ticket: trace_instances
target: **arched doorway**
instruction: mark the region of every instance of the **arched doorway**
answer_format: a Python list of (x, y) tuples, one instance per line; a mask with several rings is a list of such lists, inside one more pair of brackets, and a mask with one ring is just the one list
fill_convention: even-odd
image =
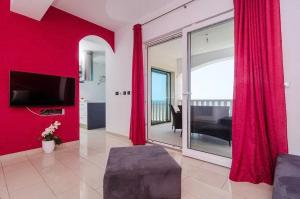
[(81, 39), (79, 43), (79, 85), (79, 98), (80, 138), (80, 142), (87, 142), (87, 138), (86, 134), (92, 132), (97, 133), (101, 132), (105, 132), (106, 122), (106, 107), (107, 69), (108, 61), (113, 53), (113, 51), (108, 43), (103, 39), (97, 36), (93, 35), (89, 35)]

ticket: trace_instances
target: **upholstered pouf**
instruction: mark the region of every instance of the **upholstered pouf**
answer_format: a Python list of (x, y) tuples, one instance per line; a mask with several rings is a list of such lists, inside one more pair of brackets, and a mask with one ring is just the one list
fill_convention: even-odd
[(105, 173), (104, 177), (103, 188), (104, 199), (181, 199), (181, 168), (173, 158), (168, 153), (163, 147), (157, 146), (136, 146), (134, 147), (130, 147), (112, 148), (110, 151)]
[(277, 159), (277, 162), (275, 172), (273, 191), (273, 199), (299, 199), (300, 197), (300, 156), (286, 154), (284, 155), (279, 155)]

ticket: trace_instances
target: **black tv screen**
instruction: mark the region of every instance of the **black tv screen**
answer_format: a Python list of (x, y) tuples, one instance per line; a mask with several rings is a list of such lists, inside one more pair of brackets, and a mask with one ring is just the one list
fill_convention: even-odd
[(30, 73), (25, 72), (11, 71), (10, 74), (10, 105), (13, 106), (67, 106), (74, 105), (75, 91), (75, 79), (73, 78), (46, 75)]

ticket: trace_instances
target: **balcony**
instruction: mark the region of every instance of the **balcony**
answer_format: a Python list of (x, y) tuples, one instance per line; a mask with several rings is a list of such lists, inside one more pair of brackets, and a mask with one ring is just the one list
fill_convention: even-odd
[[(159, 124), (166, 123), (171, 121), (170, 107), (166, 101), (152, 101), (151, 108), (151, 124), (154, 125)], [(232, 116), (232, 100), (228, 99), (198, 99), (194, 100), (191, 100), (190, 105), (193, 106), (222, 106), (229, 107), (229, 116)], [(182, 105), (182, 100), (178, 100), (178, 105)]]
[[(230, 99), (198, 99), (194, 100), (191, 100), (190, 105), (191, 106), (222, 106), (229, 107), (229, 116), (232, 116), (232, 100)], [(181, 106), (182, 102), (182, 101), (180, 100), (178, 101)]]

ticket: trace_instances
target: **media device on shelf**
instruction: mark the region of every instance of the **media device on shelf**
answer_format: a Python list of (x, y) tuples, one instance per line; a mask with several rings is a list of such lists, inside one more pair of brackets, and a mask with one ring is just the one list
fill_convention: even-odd
[(75, 91), (75, 78), (49, 75), (30, 73), (26, 72), (14, 71), (10, 71), (10, 106), (69, 106), (74, 105)]

